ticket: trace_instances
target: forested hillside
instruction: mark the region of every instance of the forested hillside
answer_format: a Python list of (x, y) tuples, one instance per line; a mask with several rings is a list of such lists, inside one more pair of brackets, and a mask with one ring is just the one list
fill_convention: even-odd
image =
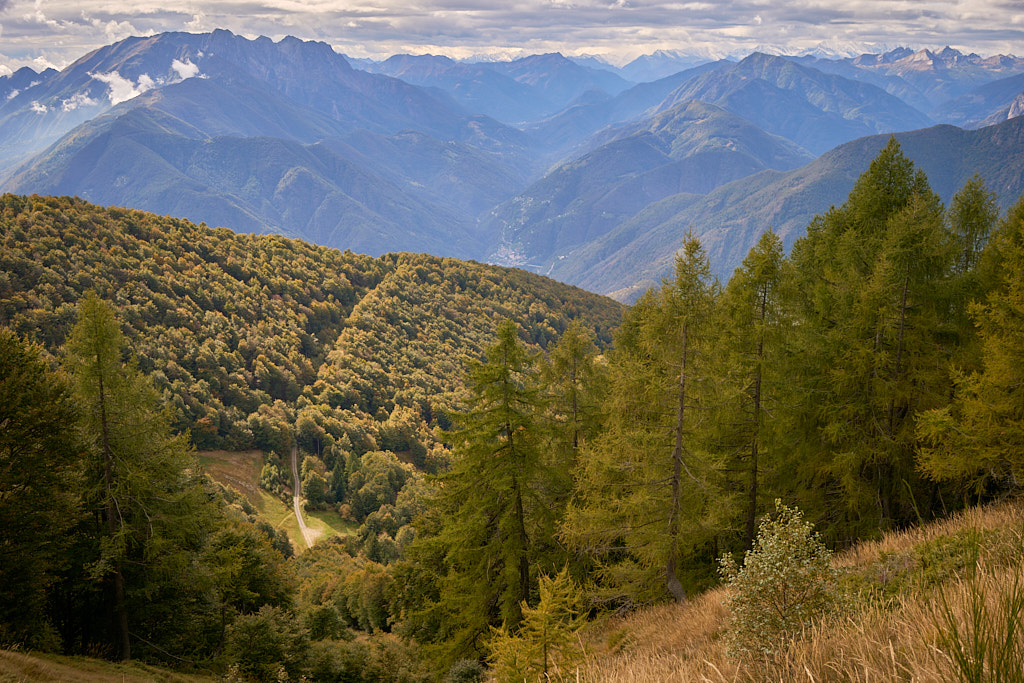
[[(448, 448), (435, 429), (451, 425), (467, 364), (481, 357), (502, 318), (521, 320), (524, 343), (543, 350), (576, 319), (607, 345), (622, 313), (617, 303), (522, 271), (420, 255), (392, 254), (376, 259), (271, 236), (243, 235), (140, 212), (96, 207), (77, 199), (5, 196), (0, 201), (0, 319), (5, 329), (3, 359), (4, 425), (25, 420), (24, 430), (5, 429), (4, 456), (17, 463), (3, 483), (4, 490), (35, 479), (33, 492), (5, 498), (1, 512), (8, 532), (4, 550), (25, 555), (2, 571), (12, 593), (24, 598), (25, 620), (4, 612), (3, 640), (39, 647), (222, 668), (232, 659), (250, 677), (274, 671), (283, 653), (262, 664), (246, 663), (228, 628), (272, 628), (308, 644), (300, 603), (312, 614), (329, 598), (310, 587), (324, 573), (344, 572), (343, 613), (314, 628), (314, 638), (342, 638), (350, 628), (390, 629), (385, 588), (393, 583), (382, 569), (411, 538), (410, 517), (422, 507), (422, 470), (447, 467)], [(285, 570), (288, 540), (256, 517), (244, 497), (199, 478), (185, 435), (199, 448), (262, 448), (267, 455), (261, 484), (278, 494), (292, 485), (278, 458), (298, 446), (309, 506), (341, 508), (360, 530), (339, 546), (322, 548)], [(374, 646), (350, 645), (347, 665), (368, 672), (373, 666)], [(184, 561), (202, 576), (187, 591), (169, 578)], [(96, 464), (80, 470), (73, 454), (96, 449)], [(82, 436), (54, 429), (82, 419)], [(102, 341), (103, 363), (93, 368), (90, 353)], [(25, 415), (34, 394), (44, 412)], [(74, 380), (49, 370), (59, 361)]]
[[(545, 348), (577, 315), (586, 317), (607, 344), (621, 308), (604, 298), (521, 271), (423, 255), (393, 254), (377, 259), (274, 236), (243, 235), (135, 211), (100, 208), (75, 199), (5, 196), (0, 201), (0, 323), (56, 353), (74, 323), (77, 301), (90, 289), (117, 306), (123, 329), (143, 372), (148, 373), (174, 406), (174, 428), (191, 429), (194, 443), (200, 448), (268, 447), (264, 426), (268, 412), (294, 404), (301, 395), (320, 396), (317, 376), (352, 367), (356, 356), (365, 364), (356, 374), (357, 396), (348, 401), (325, 395), (323, 402), (357, 410), (362, 418), (393, 410), (398, 390), (424, 382), (404, 370), (417, 367), (430, 384), (429, 399), (441, 408), (451, 404), (445, 393), (460, 387), (463, 357), (480, 358), (497, 320), (508, 316), (524, 322), (529, 339)], [(401, 378), (382, 384), (372, 372)], [(334, 381), (335, 391), (349, 391), (347, 382)]]

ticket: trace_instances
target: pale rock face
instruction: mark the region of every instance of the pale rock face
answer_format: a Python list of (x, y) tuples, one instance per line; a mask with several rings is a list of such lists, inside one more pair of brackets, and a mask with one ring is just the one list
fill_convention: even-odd
[(1008, 111), (1007, 119), (1015, 118), (1024, 114), (1024, 93), (1020, 93), (1011, 104)]

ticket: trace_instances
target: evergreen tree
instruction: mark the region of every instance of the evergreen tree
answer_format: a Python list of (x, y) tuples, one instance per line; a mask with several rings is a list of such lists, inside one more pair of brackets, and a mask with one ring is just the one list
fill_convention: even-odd
[(980, 359), (977, 331), (969, 312), (970, 303), (983, 297), (986, 291), (994, 286), (991, 269), (983, 266), (981, 259), (990, 234), (997, 224), (999, 217), (995, 195), (987, 190), (981, 178), (975, 175), (952, 199), (948, 212), (949, 228), (952, 240), (953, 259), (950, 308), (950, 337), (946, 344), (953, 364), (961, 370), (968, 371), (979, 369)]
[(793, 249), (793, 262), (799, 274), (803, 305), (799, 342), (811, 371), (808, 437), (803, 443), (802, 460), (817, 471), (805, 479), (805, 487), (826, 492), (821, 513), (840, 526), (831, 529), (852, 538), (880, 527), (914, 520), (916, 500), (928, 496), (914, 467), (914, 416), (917, 411), (941, 405), (948, 398), (949, 380), (941, 340), (948, 335), (950, 270), (954, 243), (946, 229), (941, 203), (893, 138), (858, 180), (846, 203), (817, 219)]
[(550, 467), (543, 450), (538, 421), (544, 409), (535, 372), (535, 361), (518, 337), (518, 327), (509, 320), (498, 325), (496, 343), (487, 350), (487, 362), (475, 365), (470, 371), (466, 411), (456, 419), (459, 428), (445, 436), (453, 445), (452, 471), (439, 475), (437, 503), (441, 526), (437, 537), (425, 542), (440, 549), (445, 573), (440, 579), (439, 606), (445, 613), (445, 631), (434, 635), (441, 642), (439, 658), (448, 664), (460, 658), (483, 656), (483, 638), (495, 624), (516, 633), (522, 618), (522, 604), (530, 602), (539, 572), (560, 561), (549, 535), (556, 512), (549, 498)]
[(624, 318), (611, 359), (606, 429), (581, 455), (575, 499), (568, 512), (563, 534), (569, 545), (603, 562), (602, 578), (611, 600), (659, 597), (667, 593), (680, 602), (687, 598), (680, 578), (680, 567), (710, 540), (716, 531), (712, 511), (723, 502), (716, 480), (718, 465), (708, 450), (708, 398), (711, 392), (709, 351), (717, 332), (712, 327), (713, 306), (718, 290), (705, 253), (698, 240), (690, 236), (676, 260), (675, 277), (643, 296)]
[(1020, 199), (1010, 211), (989, 245), (987, 256), (995, 266), (995, 285), (985, 298), (971, 306), (970, 312), (978, 327), (983, 361), (981, 371), (958, 374), (956, 400), (950, 405), (923, 413), (918, 432), (924, 443), (919, 454), (922, 470), (933, 480), (966, 482), (975, 495), (1018, 489), (1024, 481), (1024, 199)]
[(781, 239), (771, 230), (762, 236), (728, 283), (722, 301), (722, 328), (719, 373), (724, 389), (717, 421), (721, 433), (719, 437), (723, 451), (736, 463), (729, 468), (745, 479), (744, 543), (747, 549), (751, 548), (757, 529), (758, 501), (765, 497), (761, 490), (767, 462), (775, 462), (776, 436), (782, 429), (786, 415), (786, 402), (782, 394), (793, 377), (787, 373), (790, 365), (788, 336), (792, 331), (792, 317), (786, 309), (786, 266)]
[[(159, 397), (151, 383), (137, 371), (133, 362), (122, 362), (123, 338), (111, 307), (91, 292), (80, 302), (79, 319), (68, 339), (66, 365), (75, 380), (87, 439), (91, 442), (90, 457), (85, 467), (84, 503), (103, 521), (96, 531), (99, 542), (89, 573), (107, 587), (116, 648), (121, 659), (131, 658), (131, 635), (169, 628), (170, 624), (160, 620), (146, 621), (140, 615), (150, 609), (171, 607), (161, 601), (162, 596), (183, 598), (184, 578), (191, 565), (187, 552), (199, 550), (212, 511), (201, 506), (207, 499), (200, 485), (198, 466), (191, 456), (187, 436), (172, 435), (169, 413), (159, 408)], [(165, 594), (172, 577), (183, 582)], [(197, 590), (195, 580), (187, 584)]]
[(556, 423), (554, 438), (558, 448), (567, 452), (574, 462), (582, 443), (592, 438), (600, 428), (600, 401), (603, 384), (602, 368), (597, 362), (598, 350), (594, 342), (593, 334), (577, 319), (572, 322), (555, 345), (542, 369), (542, 382), (550, 397), (552, 415)]
[(500, 681), (525, 680), (550, 680), (557, 669), (564, 678), (580, 660), (582, 653), (577, 634), (584, 624), (582, 591), (570, 575), (567, 566), (554, 576), (541, 576), (539, 583), (539, 598), (536, 606), (522, 605), (524, 617), (520, 633), (514, 634), (504, 627), (492, 629), (492, 638), (489, 644), (490, 656), (494, 674)]
[(47, 594), (60, 568), (66, 564), (67, 535), (79, 518), (79, 484), (78, 458), (83, 449), (74, 429), (69, 429), (79, 417), (67, 379), (51, 370), (41, 357), (40, 349), (21, 340), (10, 330), (0, 327), (0, 530), (0, 582), (4, 596), (0, 604), (0, 646), (19, 644), (39, 649), (54, 646), (53, 627), (47, 615)]

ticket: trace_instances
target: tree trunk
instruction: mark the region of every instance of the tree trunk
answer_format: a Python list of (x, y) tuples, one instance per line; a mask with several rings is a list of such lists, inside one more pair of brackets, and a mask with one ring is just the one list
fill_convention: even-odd
[(757, 347), (755, 372), (753, 379), (753, 432), (751, 440), (751, 451), (750, 480), (748, 488), (748, 509), (747, 513), (745, 546), (748, 551), (753, 547), (756, 529), (757, 500), (758, 488), (758, 467), (759, 445), (761, 418), (761, 394), (762, 372), (764, 352), (764, 328), (767, 312), (767, 287), (763, 287), (761, 291), (760, 320), (760, 328)]
[[(97, 356), (99, 403), (101, 435), (101, 444), (104, 460), (104, 480), (106, 499), (105, 509), (108, 531), (112, 539), (118, 532), (117, 518), (118, 514), (117, 503), (113, 491), (113, 454), (109, 436), (109, 428), (106, 407), (105, 387), (101, 359)], [(125, 601), (125, 586), (120, 557), (114, 559), (114, 575), (113, 586), (115, 615), (120, 639), (121, 657), (125, 661), (131, 658), (127, 611)]]
[(679, 519), (681, 503), (681, 481), (683, 465), (683, 439), (686, 391), (687, 353), (687, 325), (684, 324), (682, 332), (682, 347), (677, 410), (675, 429), (675, 443), (672, 455), (673, 463), (673, 473), (671, 479), (672, 497), (668, 527), (669, 545), (666, 567), (666, 587), (678, 604), (685, 602), (687, 598), (676, 573), (677, 566), (676, 551), (679, 534)]

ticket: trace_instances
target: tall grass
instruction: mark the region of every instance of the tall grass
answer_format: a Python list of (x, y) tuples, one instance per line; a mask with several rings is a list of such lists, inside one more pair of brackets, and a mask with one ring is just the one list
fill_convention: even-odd
[(840, 616), (815, 623), (769, 658), (737, 660), (727, 656), (724, 637), (728, 622), (724, 589), (711, 590), (685, 605), (660, 605), (597, 626), (588, 633), (588, 656), (584, 666), (556, 680), (608, 682), (703, 681), (718, 683), (755, 681), (874, 682), (986, 681), (1013, 683), (1024, 680), (1024, 584), (1021, 567), (1024, 556), (1024, 505), (1016, 501), (996, 506), (970, 510), (934, 524), (887, 535), (879, 541), (865, 543), (835, 557), (834, 565), (842, 570), (851, 589), (848, 607)]

